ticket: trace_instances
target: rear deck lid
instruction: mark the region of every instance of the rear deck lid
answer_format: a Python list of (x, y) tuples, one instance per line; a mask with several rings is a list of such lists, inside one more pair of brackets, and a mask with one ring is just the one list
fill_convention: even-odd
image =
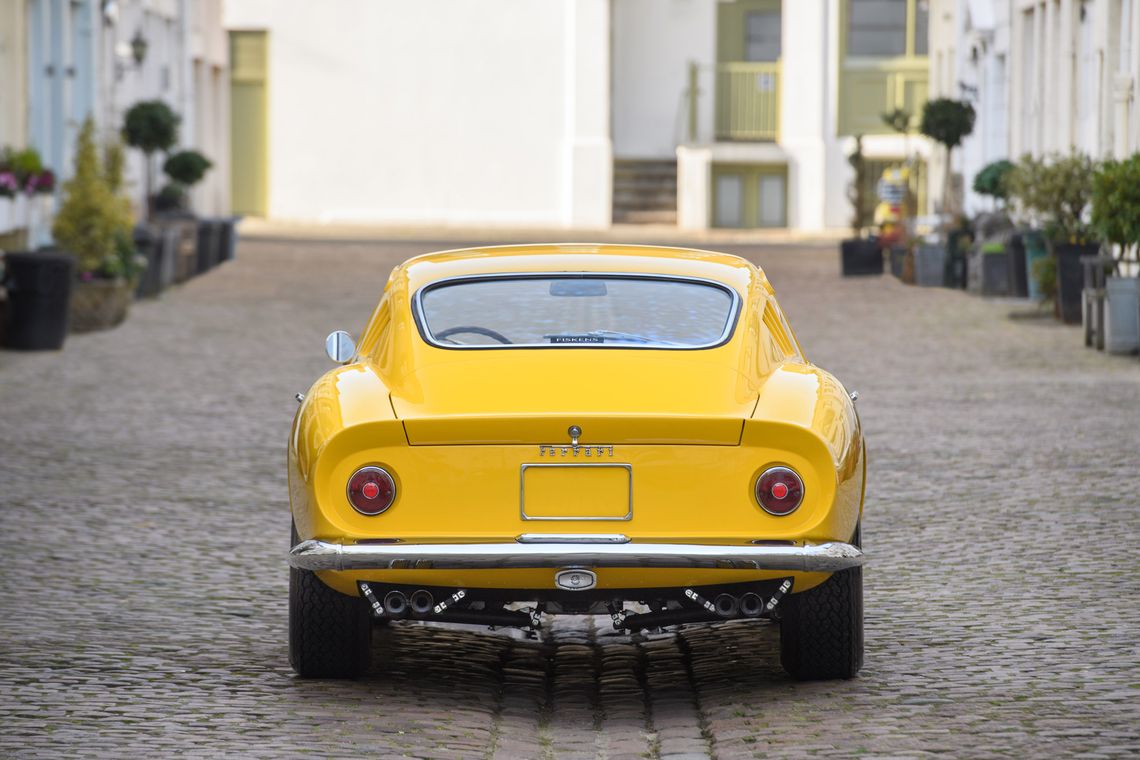
[(447, 352), (447, 359), (407, 374), (392, 389), (392, 404), (412, 445), (477, 444), (570, 444), (569, 427), (581, 427), (580, 444), (662, 444), (739, 445), (743, 424), (755, 407), (757, 387), (738, 371), (708, 358), (720, 352), (599, 351), (590, 349), (522, 350)]

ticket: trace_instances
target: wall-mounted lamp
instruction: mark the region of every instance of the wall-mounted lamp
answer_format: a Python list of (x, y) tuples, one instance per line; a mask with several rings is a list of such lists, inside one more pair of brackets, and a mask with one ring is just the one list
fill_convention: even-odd
[(131, 56), (137, 66), (141, 66), (145, 59), (148, 47), (148, 42), (142, 35), (141, 29), (135, 31), (135, 33), (130, 42)]

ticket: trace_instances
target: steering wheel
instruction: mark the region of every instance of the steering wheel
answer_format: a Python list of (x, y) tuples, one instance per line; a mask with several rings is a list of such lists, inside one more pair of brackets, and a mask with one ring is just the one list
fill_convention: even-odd
[(441, 340), (446, 339), (453, 335), (465, 333), (483, 335), (503, 344), (512, 344), (512, 341), (500, 333), (492, 329), (478, 326), (454, 326), (434, 334), (435, 338)]

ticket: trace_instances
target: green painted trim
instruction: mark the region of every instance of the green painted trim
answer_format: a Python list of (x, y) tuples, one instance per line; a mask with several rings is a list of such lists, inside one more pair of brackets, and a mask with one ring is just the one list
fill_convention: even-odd
[(839, 33), (837, 127), (837, 136), (861, 134), (894, 134), (882, 121), (881, 114), (901, 107), (911, 112), (913, 125), (916, 129), (929, 89), (929, 57), (915, 55), (916, 11), (918, 0), (907, 0), (905, 54), (901, 56), (883, 57), (847, 57), (849, 0), (841, 0), (839, 7)]

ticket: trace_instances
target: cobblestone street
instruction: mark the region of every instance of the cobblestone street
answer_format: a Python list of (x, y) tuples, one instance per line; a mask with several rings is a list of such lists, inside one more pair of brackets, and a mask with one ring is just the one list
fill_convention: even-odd
[(686, 626), (681, 632), (637, 637), (614, 633), (607, 617), (560, 617), (534, 642), (515, 632), (401, 623), (378, 631), (372, 674), (357, 682), (302, 681), (293, 676), (286, 651), (288, 513), (284, 449), (298, 393), (329, 367), (323, 337), (337, 327), (359, 334), (393, 265), (411, 255), (459, 243), (243, 240), (237, 260), (133, 310), (126, 324), (111, 332), (71, 337), (62, 354), (0, 354), (0, 756), (321, 756), (563, 758), (876, 756), (1140, 756), (1140, 361), (1085, 350), (1079, 331), (1045, 319), (1007, 319), (1014, 301), (987, 301), (947, 290), (906, 287), (889, 277), (841, 280), (835, 247), (721, 245), (764, 266), (808, 356), (858, 391), (870, 459), (863, 541), (872, 558), (865, 571), (866, 665), (853, 681), (797, 684), (780, 669), (776, 628), (756, 640), (746, 622)]

